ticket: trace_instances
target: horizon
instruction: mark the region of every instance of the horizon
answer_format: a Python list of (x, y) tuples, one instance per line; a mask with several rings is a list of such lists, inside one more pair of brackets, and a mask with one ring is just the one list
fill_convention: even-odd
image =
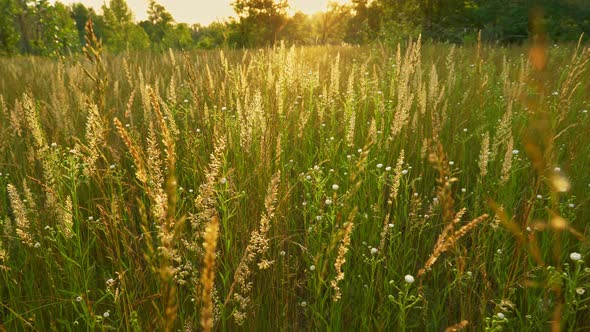
[[(237, 17), (231, 5), (232, 0), (218, 0), (213, 2), (205, 0), (161, 0), (155, 1), (165, 7), (177, 23), (199, 24), (208, 25), (214, 22), (227, 20), (232, 17)], [(309, 15), (326, 10), (329, 0), (289, 0), (289, 13), (292, 14), (299, 11)], [(136, 22), (147, 20), (148, 0), (126, 0)], [(110, 1), (104, 0), (50, 0), (51, 5), (58, 1), (68, 5), (76, 3), (81, 3), (88, 7), (92, 7), (98, 13), (102, 12), (102, 5)], [(351, 3), (348, 0), (335, 0), (340, 4)]]

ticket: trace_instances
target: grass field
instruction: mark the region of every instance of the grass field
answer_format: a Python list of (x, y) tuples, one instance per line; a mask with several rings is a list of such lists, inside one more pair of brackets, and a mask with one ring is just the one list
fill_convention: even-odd
[(465, 46), (410, 42), (397, 46), (276, 48), (242, 51), (107, 55), (91, 40), (86, 55), (56, 60), (30, 57), (0, 58), (0, 331), (68, 331), (93, 330), (168, 331), (229, 330), (260, 331), (406, 331), (474, 330), (479, 331), (586, 331), (590, 325), (590, 248), (588, 240), (590, 213), (590, 49), (575, 45)]

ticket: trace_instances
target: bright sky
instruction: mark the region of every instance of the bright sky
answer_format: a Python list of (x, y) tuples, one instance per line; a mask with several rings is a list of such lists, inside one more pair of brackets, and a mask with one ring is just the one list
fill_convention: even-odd
[[(200, 23), (206, 25), (217, 20), (222, 20), (235, 14), (230, 4), (233, 0), (157, 0), (157, 2), (163, 5), (172, 15), (177, 22), (190, 23)], [(290, 0), (291, 11), (301, 11), (308, 14), (311, 14), (325, 9), (329, 0)], [(127, 3), (132, 11), (136, 20), (139, 21), (147, 19), (147, 14), (148, 0), (127, 0)], [(84, 3), (87, 6), (93, 7), (99, 12), (104, 2), (108, 3), (108, 0), (59, 0), (63, 3), (68, 4), (78, 2)], [(344, 0), (337, 0), (338, 3), (345, 3), (350, 1)]]

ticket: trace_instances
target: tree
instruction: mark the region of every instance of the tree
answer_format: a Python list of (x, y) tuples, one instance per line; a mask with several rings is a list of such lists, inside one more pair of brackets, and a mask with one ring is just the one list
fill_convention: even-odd
[(165, 8), (165, 7), (157, 3), (153, 0), (150, 0), (148, 10), (148, 20), (140, 22), (139, 24), (148, 35), (152, 45), (152, 48), (161, 50), (167, 47), (161, 44), (164, 39), (170, 40), (175, 38), (173, 35), (177, 32), (184, 31), (181, 29), (175, 29), (172, 24), (174, 20), (172, 16)]
[(17, 52), (17, 46), (19, 38), (19, 35), (15, 27), (16, 15), (16, 4), (14, 0), (0, 0), (0, 17), (4, 18), (0, 22), (0, 55), (4, 54), (11, 55)]
[(98, 15), (92, 7), (87, 7), (81, 3), (75, 3), (71, 5), (70, 10), (71, 16), (75, 23), (78, 33), (81, 45), (85, 45), (85, 27), (88, 20), (91, 19), (93, 22), (93, 27), (95, 35), (100, 39), (103, 39), (105, 34), (105, 25), (103, 16)]
[(311, 18), (307, 15), (301, 12), (296, 12), (293, 16), (289, 18), (282, 32), (285, 39), (295, 43), (304, 44), (309, 44), (313, 42), (312, 32), (310, 28), (311, 24)]
[(232, 4), (232, 6), (239, 17), (239, 22), (238, 26), (240, 35), (245, 42), (245, 46), (250, 46), (264, 44), (268, 44), (272, 45), (278, 40), (280, 32), (287, 22), (287, 15), (286, 10), (288, 6), (287, 0), (235, 0)]
[(316, 14), (313, 18), (317, 41), (322, 44), (330, 42), (339, 42), (343, 39), (349, 18), (350, 20), (350, 8), (344, 5), (340, 5), (332, 1), (328, 5), (328, 10), (324, 12)]
[(105, 34), (105, 43), (107, 48), (114, 52), (119, 52), (125, 50), (141, 50), (149, 48), (149, 37), (143, 29), (133, 23), (133, 16), (127, 5), (125, 0), (110, 0), (109, 5), (103, 5), (104, 20), (106, 29)]
[(192, 26), (191, 30), (192, 32), (192, 38), (197, 48), (206, 49), (211, 49), (225, 46), (227, 42), (228, 38), (229, 29), (228, 25), (220, 22), (213, 22), (208, 26), (204, 27), (198, 24)]

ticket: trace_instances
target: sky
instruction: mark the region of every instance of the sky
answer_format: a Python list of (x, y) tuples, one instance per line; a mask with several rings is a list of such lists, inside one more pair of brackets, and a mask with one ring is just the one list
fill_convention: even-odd
[[(233, 0), (157, 0), (157, 2), (164, 6), (172, 15), (176, 22), (187, 23), (199, 23), (206, 25), (218, 20), (222, 20), (230, 16), (236, 16), (230, 4)], [(307, 14), (311, 14), (325, 9), (329, 0), (290, 0), (291, 11), (295, 11), (299, 10)], [(148, 0), (127, 0), (128, 5), (134, 14), (135, 20), (139, 21), (147, 19), (147, 14)], [(101, 6), (109, 0), (59, 0), (63, 3), (69, 4), (79, 2), (95, 8), (99, 13)], [(338, 0), (339, 3), (346, 3), (346, 0)], [(55, 0), (50, 2), (54, 4)]]

